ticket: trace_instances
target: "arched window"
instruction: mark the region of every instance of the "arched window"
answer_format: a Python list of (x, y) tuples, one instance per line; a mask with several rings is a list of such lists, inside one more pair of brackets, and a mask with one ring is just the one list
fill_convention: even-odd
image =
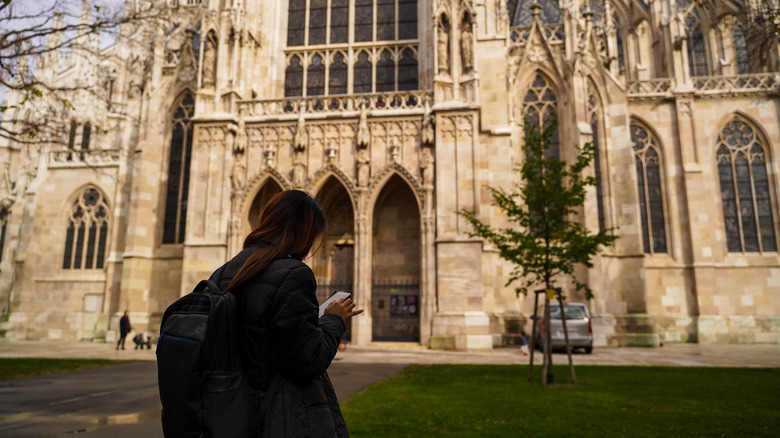
[(380, 58), (377, 64), (376, 73), (376, 92), (391, 91), (395, 90), (395, 64), (392, 58), (392, 54), (388, 49), (381, 52)]
[(324, 88), (325, 82), (325, 68), (322, 57), (318, 54), (316, 54), (311, 58), (311, 62), (308, 67), (307, 74), (307, 96), (316, 96), (323, 95), (325, 90)]
[(328, 94), (332, 95), (347, 94), (347, 65), (344, 56), (339, 51), (333, 56), (333, 60), (330, 66), (329, 73), (329, 87)]
[(592, 135), (592, 140), (594, 148), (594, 172), (596, 180), (596, 189), (599, 230), (606, 231), (606, 225), (604, 205), (604, 193), (603, 178), (601, 166), (602, 131), (601, 126), (601, 106), (599, 101), (595, 94), (593, 85), (588, 84), (588, 110)]
[(709, 70), (704, 35), (701, 30), (700, 15), (693, 2), (689, 0), (678, 0), (678, 7), (685, 11), (685, 27), (689, 74), (691, 76), (705, 76), (709, 74)]
[(402, 57), (399, 62), (398, 71), (398, 91), (413, 90), (418, 90), (418, 63), (416, 57), (416, 55), (412, 49), (407, 48), (402, 53)]
[(286, 69), (285, 80), (285, 97), (302, 96), (303, 69), (301, 63), (301, 59), (297, 56), (292, 56), (288, 66)]
[(176, 108), (172, 121), (173, 125), (170, 146), (168, 176), (166, 192), (165, 213), (163, 228), (163, 244), (169, 244), (182, 243), (184, 239), (187, 208), (187, 201), (190, 165), (193, 137), (193, 128), (191, 120), (194, 109), (194, 99), (191, 93), (186, 93)]
[(354, 82), (353, 87), (354, 93), (370, 93), (372, 90), (372, 65), (368, 58), (368, 53), (364, 51), (361, 51), (356, 59), (358, 59), (354, 66)]
[(75, 145), (75, 141), (77, 126), (76, 120), (72, 120), (70, 123), (70, 129), (68, 143), (68, 148), (70, 149), (74, 149)]
[(81, 193), (71, 205), (68, 214), (68, 222), (63, 259), (63, 269), (100, 269), (104, 267), (105, 255), (107, 244), (109, 222), (108, 215), (108, 206), (102, 193), (95, 188), (86, 188)]
[[(523, 106), (523, 113), (526, 121), (541, 131), (555, 117), (556, 97), (551, 87), (541, 74), (537, 74), (528, 91), (524, 99)], [(560, 157), (559, 148), (559, 137), (558, 128), (556, 127), (547, 152), (547, 156)]]
[(83, 125), (82, 136), (81, 149), (84, 150), (88, 150), (90, 146), (91, 128), (91, 122), (87, 122)]
[(664, 205), (664, 185), (662, 181), (662, 158), (659, 143), (645, 128), (633, 123), (630, 128), (632, 141), (634, 148), (642, 229), (644, 252), (650, 254), (667, 252)]
[(745, 74), (750, 72), (749, 60), (746, 39), (742, 27), (737, 23), (733, 28), (733, 32), (735, 53), (735, 57), (737, 64), (739, 74)]
[(727, 243), (728, 252), (744, 252), (777, 251), (777, 246), (769, 179), (765, 146), (754, 129), (747, 123), (735, 119), (726, 124), (719, 134), (716, 146), (716, 154)]

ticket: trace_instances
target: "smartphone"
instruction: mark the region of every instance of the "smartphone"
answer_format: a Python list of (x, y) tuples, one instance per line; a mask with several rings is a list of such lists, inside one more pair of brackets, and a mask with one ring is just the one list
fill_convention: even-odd
[(319, 306), (319, 317), (323, 316), (325, 310), (330, 303), (337, 300), (349, 298), (351, 295), (351, 293), (340, 291), (335, 293), (329, 298)]

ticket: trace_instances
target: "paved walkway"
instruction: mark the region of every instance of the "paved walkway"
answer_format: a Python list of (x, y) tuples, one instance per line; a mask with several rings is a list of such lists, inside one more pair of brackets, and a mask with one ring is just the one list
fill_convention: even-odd
[[(38, 438), (44, 436), (69, 436), (76, 433), (86, 438), (162, 438), (159, 416), (160, 408), (157, 384), (154, 348), (143, 350), (115, 350), (113, 345), (81, 342), (50, 342), (19, 341), (0, 343), (0, 357), (106, 358), (133, 361), (119, 366), (52, 375), (0, 381), (0, 435), (4, 438)], [(368, 386), (396, 373), (407, 364), (525, 364), (529, 359), (517, 348), (504, 348), (486, 352), (453, 352), (433, 351), (414, 344), (383, 344), (362, 347), (351, 346), (338, 354), (329, 371), (340, 400), (344, 400)], [(595, 348), (592, 354), (574, 354), (574, 364), (757, 367), (780, 368), (780, 345), (737, 346), (705, 346), (685, 344), (651, 348)], [(554, 363), (565, 364), (567, 360), (564, 354), (554, 354)], [(541, 363), (541, 353), (535, 352), (535, 363)]]
[[(759, 367), (780, 368), (780, 345), (722, 345), (668, 344), (663, 347), (653, 348), (594, 348), (592, 354), (574, 353), (573, 358), (575, 365), (655, 365), (678, 366)], [(336, 363), (432, 364), (443, 363), (478, 364), (519, 364), (528, 363), (528, 356), (523, 356), (519, 348), (501, 348), (488, 352), (455, 352), (430, 350), (415, 344), (387, 344), (380, 343), (369, 346), (351, 346), (336, 355)], [(131, 347), (125, 350), (115, 350), (113, 345), (102, 343), (34, 341), (17, 341), (13, 342), (0, 342), (0, 357), (100, 358), (126, 360), (155, 360), (154, 349), (135, 350)], [(565, 354), (555, 353), (553, 363), (563, 364), (567, 360)], [(534, 353), (534, 362), (541, 364), (541, 352)]]

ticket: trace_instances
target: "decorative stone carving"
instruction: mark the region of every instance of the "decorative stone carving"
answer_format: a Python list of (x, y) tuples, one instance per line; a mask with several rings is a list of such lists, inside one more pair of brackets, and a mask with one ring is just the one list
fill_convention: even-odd
[(299, 116), (296, 130), (294, 138), (293, 145), (296, 154), (302, 153), (306, 150), (308, 139), (306, 132), (305, 123), (305, 102), (301, 101), (299, 107)]
[(358, 125), (358, 131), (356, 137), (356, 144), (358, 148), (367, 148), (370, 143), (371, 139), (370, 132), (367, 120), (368, 110), (365, 105), (361, 104), (360, 117)]
[(359, 187), (365, 187), (368, 185), (370, 177), (370, 160), (368, 150), (365, 148), (360, 148), (357, 153), (357, 183)]
[(213, 39), (212, 34), (209, 34), (205, 41), (202, 71), (202, 82), (203, 86), (212, 86), (215, 84), (216, 74), (215, 70), (216, 64), (216, 41)]
[(421, 149), (420, 161), (420, 165), (422, 177), (423, 185), (427, 187), (432, 187), (434, 179), (434, 162), (435, 160), (432, 146), (423, 146)]
[(271, 167), (275, 167), (276, 163), (276, 158), (277, 152), (275, 148), (271, 143), (263, 150), (266, 166)]
[(469, 14), (465, 14), (462, 22), (460, 38), (461, 48), (461, 55), (462, 73), (467, 74), (474, 72), (474, 44), (473, 25)]
[(336, 160), (338, 152), (338, 144), (335, 142), (330, 142), (327, 147), (326, 145), (325, 152), (328, 163), (333, 162)]
[(442, 14), (439, 19), (437, 30), (437, 50), (438, 72), (440, 74), (450, 74), (449, 55), (450, 48), (449, 41), (449, 37), (450, 29), (449, 22), (446, 15)]
[(398, 139), (397, 137), (393, 137), (390, 144), (389, 148), (390, 160), (392, 162), (398, 162), (400, 157), (400, 149), (401, 149), (398, 143)]
[(302, 163), (295, 163), (293, 170), (293, 184), (296, 188), (300, 188), (305, 186), (306, 178), (306, 165)]
[(425, 112), (423, 116), (422, 122), (421, 135), (421, 142), (423, 146), (432, 145), (435, 143), (435, 118), (431, 110), (430, 105), (430, 99), (426, 98), (425, 105)]

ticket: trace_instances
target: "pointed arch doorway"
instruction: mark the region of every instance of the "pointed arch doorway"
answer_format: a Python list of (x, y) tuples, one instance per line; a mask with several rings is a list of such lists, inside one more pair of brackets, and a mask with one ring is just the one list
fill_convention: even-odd
[(420, 211), (418, 201), (409, 185), (397, 174), (389, 179), (376, 199), (374, 208), (372, 232), (372, 341), (420, 342), (420, 280), (421, 266)]
[[(326, 216), (328, 224), (326, 233), (319, 245), (319, 249), (312, 257), (311, 264), (317, 283), (317, 299), (320, 304), (337, 291), (354, 293), (355, 273), (355, 258), (354, 211), (352, 199), (342, 183), (336, 177), (330, 177), (323, 184), (315, 197)], [(343, 339), (351, 340), (351, 319)]]

